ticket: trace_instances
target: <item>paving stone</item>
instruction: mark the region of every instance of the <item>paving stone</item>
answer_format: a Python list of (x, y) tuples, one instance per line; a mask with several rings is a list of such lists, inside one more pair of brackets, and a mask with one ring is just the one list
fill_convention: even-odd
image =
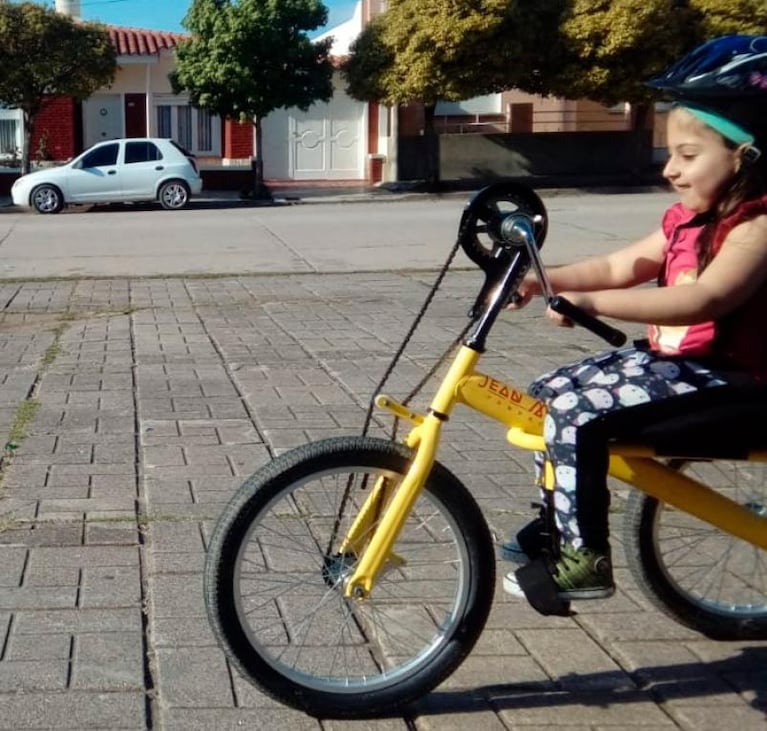
[(140, 580), (140, 573), (137, 566), (112, 566), (110, 567), (88, 567), (83, 569), (79, 600), (79, 606), (86, 609), (104, 607), (122, 607), (138, 605), (141, 599)]
[(138, 609), (112, 608), (108, 609), (74, 609), (52, 610), (21, 610), (17, 612), (13, 630), (15, 633), (41, 636), (51, 634), (58, 635), (64, 633), (74, 634), (134, 631), (142, 631), (141, 613)]
[(222, 708), (233, 707), (232, 691), (229, 673), (223, 654), (216, 647), (196, 648), (159, 648), (156, 653), (157, 678), (161, 686), (166, 707), (201, 708)]
[(72, 649), (72, 637), (68, 634), (53, 635), (48, 633), (42, 642), (38, 635), (24, 635), (13, 631), (9, 637), (8, 644), (2, 661), (40, 661), (63, 660), (69, 662)]
[(164, 647), (172, 648), (189, 647), (200, 647), (204, 646), (217, 647), (217, 643), (206, 615), (199, 615), (191, 617), (153, 617), (152, 624), (152, 645), (157, 648)]
[(112, 691), (144, 690), (144, 673), (142, 639), (139, 632), (112, 633), (86, 634), (76, 636), (74, 644), (74, 657), (71, 687), (77, 689)]
[(27, 559), (28, 552), (26, 546), (7, 546), (2, 551), (2, 560), (0, 560), (0, 587), (18, 587), (21, 583), (23, 573)]
[[(172, 709), (162, 710), (162, 728), (166, 731), (209, 731), (214, 728), (218, 731), (240, 731), (244, 728), (255, 730), (272, 731), (294, 729), (298, 731), (320, 731), (327, 726), (321, 726), (319, 722), (297, 711), (264, 709)], [(378, 726), (371, 726), (372, 730)]]
[(6, 660), (0, 661), (0, 707), (4, 706), (4, 698), (2, 694), (47, 691), (61, 691), (66, 690), (69, 670), (69, 657), (63, 659), (40, 661), (20, 661)]
[(71, 729), (79, 731), (86, 729), (111, 729), (115, 731), (142, 730), (146, 728), (144, 694), (139, 692), (119, 693), (79, 692), (72, 691), (67, 693), (53, 692), (35, 692), (11, 694), (2, 698), (3, 712), (0, 716), (0, 729), (15, 731), (22, 729)]
[(202, 601), (203, 593), (201, 574), (155, 574), (149, 578), (149, 593), (151, 604), (152, 616), (156, 618), (167, 617), (193, 617), (205, 615), (206, 611)]

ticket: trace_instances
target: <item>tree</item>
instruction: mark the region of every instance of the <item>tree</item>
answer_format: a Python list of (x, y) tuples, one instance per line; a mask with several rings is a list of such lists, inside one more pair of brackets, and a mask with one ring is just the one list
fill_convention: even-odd
[(558, 32), (549, 45), (558, 62), (538, 65), (535, 73), (520, 79), (518, 74), (509, 73), (519, 88), (534, 92), (544, 90), (549, 94), (572, 99), (586, 98), (608, 105), (624, 102), (632, 103), (633, 129), (646, 128), (655, 96), (643, 83), (704, 40), (728, 33), (763, 33), (767, 23), (767, 4), (762, 0), (568, 0), (568, 7), (562, 15)]
[(74, 22), (70, 17), (31, 2), (18, 4), (0, 3), (0, 103), (8, 107), (22, 109), (23, 119), (22, 174), (30, 171), (29, 154), (35, 119), (47, 96), (69, 96), (80, 102), (99, 88), (112, 82), (116, 71), (116, 52), (105, 27), (98, 24)]
[(568, 0), (568, 7), (561, 17), (559, 28), (550, 45), (552, 55), (558, 62), (536, 66), (536, 73), (520, 78), (518, 74), (510, 74), (520, 89), (573, 99), (586, 98), (608, 105), (626, 102), (631, 104), (635, 173), (639, 174), (646, 163), (647, 148), (643, 145), (644, 130), (651, 128), (653, 104), (658, 95), (643, 84), (704, 40), (728, 33), (763, 33), (767, 23), (767, 4), (762, 0)]
[(333, 67), (329, 55), (332, 38), (313, 43), (305, 33), (324, 25), (327, 20), (327, 9), (320, 0), (194, 0), (182, 24), (193, 34), (176, 49), (177, 67), (170, 80), (176, 93), (187, 91), (192, 104), (225, 117), (254, 124), (256, 132), (255, 197), (270, 197), (263, 181), (263, 152), (262, 119), (277, 109), (296, 107), (305, 112), (315, 101), (331, 99)]
[[(364, 101), (380, 101), (390, 105), (418, 102), (424, 104), (424, 132), (426, 151), (427, 182), (434, 186), (439, 183), (438, 140), (434, 126), (434, 111), (438, 101), (458, 101), (483, 94), (500, 91), (514, 85), (514, 67), (521, 74), (541, 57), (547, 35), (555, 29), (564, 0), (390, 0), (386, 14), (377, 17), (365, 28), (352, 45), (349, 57), (342, 68), (350, 95)], [(516, 27), (523, 28), (525, 32), (515, 32)]]

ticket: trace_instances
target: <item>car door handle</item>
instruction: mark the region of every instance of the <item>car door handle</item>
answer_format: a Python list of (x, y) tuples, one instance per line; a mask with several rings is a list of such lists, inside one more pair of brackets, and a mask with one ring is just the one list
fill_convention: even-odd
[(155, 170), (160, 171), (164, 170), (164, 166), (160, 165), (155, 167)]
[(109, 175), (116, 175), (117, 170), (110, 170), (106, 173)]

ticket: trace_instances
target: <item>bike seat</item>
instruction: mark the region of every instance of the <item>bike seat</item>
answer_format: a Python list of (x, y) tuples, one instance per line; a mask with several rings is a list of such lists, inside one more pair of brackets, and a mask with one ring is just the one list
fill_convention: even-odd
[(767, 385), (727, 385), (708, 388), (656, 402), (639, 405), (604, 416), (600, 427), (610, 443), (626, 443), (639, 444), (653, 448), (658, 456), (722, 459), (745, 459), (750, 451), (767, 450)]

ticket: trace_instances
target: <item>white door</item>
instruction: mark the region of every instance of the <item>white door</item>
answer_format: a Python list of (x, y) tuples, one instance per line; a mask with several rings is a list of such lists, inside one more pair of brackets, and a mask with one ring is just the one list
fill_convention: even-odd
[(296, 109), (291, 116), (289, 132), (292, 174), (293, 179), (358, 179), (364, 177), (364, 157), (363, 152), (366, 148), (363, 126), (365, 115), (365, 104), (350, 99), (344, 92), (337, 91), (330, 102), (314, 104), (306, 113)]
[(124, 126), (123, 121), (123, 109), (122, 96), (118, 94), (99, 94), (91, 97), (83, 103), (84, 131), (84, 143), (86, 148), (102, 141), (123, 137)]
[(265, 177), (275, 179), (315, 180), (342, 179), (356, 180), (365, 178), (366, 124), (366, 104), (352, 100), (340, 89), (336, 89), (334, 96), (329, 103), (317, 103), (304, 113), (296, 108), (276, 111), (263, 120), (264, 162)]

